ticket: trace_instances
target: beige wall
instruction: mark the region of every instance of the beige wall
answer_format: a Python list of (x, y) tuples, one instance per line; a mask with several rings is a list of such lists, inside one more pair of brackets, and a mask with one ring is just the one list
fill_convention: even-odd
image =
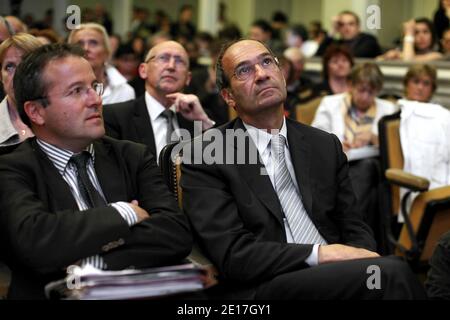
[(322, 11), (322, 0), (292, 0), (291, 12), (290, 21), (294, 23), (302, 23), (308, 25), (311, 21), (318, 20), (320, 21), (322, 17), (321, 13)]

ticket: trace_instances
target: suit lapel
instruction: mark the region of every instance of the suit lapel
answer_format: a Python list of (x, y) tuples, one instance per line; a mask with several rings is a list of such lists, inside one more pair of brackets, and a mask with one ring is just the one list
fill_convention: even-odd
[(110, 146), (104, 143), (104, 140), (99, 140), (94, 142), (95, 154), (95, 163), (94, 165), (96, 174), (101, 187), (108, 203), (127, 200), (126, 184), (123, 180), (123, 176), (120, 174), (119, 165), (114, 154), (111, 150)]
[[(261, 163), (260, 157), (258, 152), (257, 164), (249, 164), (247, 160), (244, 164), (238, 164), (237, 167), (240, 174), (252, 190), (254, 194), (267, 208), (275, 217), (282, 226), (283, 224), (283, 216), (278, 198), (268, 175), (261, 173), (265, 171), (265, 166)], [(244, 150), (241, 149), (238, 143), (233, 143), (233, 147), (235, 148), (235, 155), (244, 154), (248, 155), (250, 150), (255, 150), (257, 153), (257, 149), (253, 141), (249, 136), (245, 144)], [(234, 130), (240, 129), (246, 131), (241, 120), (237, 119), (234, 128)], [(252, 143), (252, 146), (248, 145)]]
[(53, 205), (52, 206), (57, 209), (69, 207), (78, 211), (78, 207), (69, 186), (63, 178), (56, 167), (55, 167), (51, 161), (38, 145), (35, 139), (31, 141), (32, 147), (35, 151), (41, 165), (42, 171), (43, 176), (48, 189), (52, 195), (49, 200)]
[(304, 136), (299, 127), (287, 119), (287, 130), (289, 149), (291, 156), (297, 182), (299, 187), (299, 191), (302, 197), (303, 204), (308, 214), (311, 215), (312, 203), (312, 197), (310, 183), (310, 145)]
[(133, 120), (135, 129), (136, 127), (137, 134), (141, 140), (143, 144), (146, 144), (155, 155), (156, 153), (156, 148), (152, 125), (150, 119), (145, 101), (145, 95), (135, 101), (134, 109), (134, 113)]

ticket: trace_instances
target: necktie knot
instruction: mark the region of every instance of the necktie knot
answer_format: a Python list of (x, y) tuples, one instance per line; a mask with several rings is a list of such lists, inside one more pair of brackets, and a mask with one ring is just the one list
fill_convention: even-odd
[(272, 136), (271, 140), (271, 144), (273, 152), (274, 157), (279, 161), (284, 160), (284, 149), (286, 142), (286, 140), (284, 136), (280, 134), (277, 134)]
[(96, 189), (90, 180), (88, 172), (87, 167), (88, 162), (91, 157), (91, 153), (84, 151), (71, 157), (70, 161), (73, 162), (77, 169), (77, 180), (80, 193), (86, 204), (90, 208), (99, 207), (105, 205), (106, 203), (105, 201)]
[(86, 170), (87, 164), (91, 156), (89, 152), (85, 151), (82, 152), (78, 154), (76, 154), (71, 157), (71, 161), (74, 163), (77, 168), (78, 171), (82, 170)]
[(173, 116), (174, 115), (172, 110), (170, 109), (165, 109), (162, 113), (161, 111), (161, 116), (162, 116), (168, 120), (172, 120)]

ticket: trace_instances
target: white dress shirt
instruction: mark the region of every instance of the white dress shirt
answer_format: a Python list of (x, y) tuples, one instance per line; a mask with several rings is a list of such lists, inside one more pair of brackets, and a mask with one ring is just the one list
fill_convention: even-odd
[(103, 105), (122, 102), (135, 99), (135, 92), (133, 88), (128, 84), (126, 79), (114, 66), (108, 65), (105, 70), (106, 75), (108, 82), (105, 87), (102, 97), (102, 101)]
[[(273, 187), (276, 191), (275, 182), (275, 164), (272, 157), (271, 152), (270, 142), (273, 134), (279, 133), (286, 139), (285, 152), (285, 161), (292, 180), (299, 195), (300, 195), (298, 184), (296, 180), (294, 168), (290, 154), (287, 135), (286, 121), (284, 117), (282, 128), (271, 133), (261, 129), (259, 129), (248, 124), (244, 123), (244, 125), (257, 148), (262, 162), (265, 166), (266, 172), (269, 177)], [(312, 252), (305, 262), (312, 266), (318, 265), (318, 252), (319, 244), (314, 244)], [(289, 243), (295, 243), (286, 218), (284, 218), (284, 223), (287, 241)]]
[[(166, 144), (167, 126), (167, 118), (162, 115), (162, 114), (166, 109), (154, 98), (147, 92), (145, 94), (145, 100), (153, 131), (155, 141), (156, 151), (156, 158), (158, 162), (160, 152)], [(169, 108), (174, 112), (174, 116), (172, 119), (173, 128), (175, 133), (180, 128), (177, 119), (175, 115), (175, 107), (173, 106)]]
[[(68, 150), (63, 149), (50, 144), (42, 140), (36, 139), (37, 143), (45, 154), (46, 154), (68, 185), (80, 211), (84, 211), (90, 209), (80, 192), (77, 176), (77, 170), (75, 165), (70, 160), (74, 153)], [(137, 215), (132, 208), (129, 203), (120, 201), (120, 202), (111, 203), (107, 204), (118, 210), (117, 211), (127, 223), (130, 227), (138, 223), (138, 219)], [(106, 199), (101, 188), (94, 169), (95, 155), (94, 147), (91, 143), (86, 150), (92, 155), (87, 164), (87, 170), (90, 181), (103, 198)], [(82, 265), (90, 264), (99, 269), (105, 269), (108, 267), (100, 255), (96, 255), (82, 259), (81, 264)]]

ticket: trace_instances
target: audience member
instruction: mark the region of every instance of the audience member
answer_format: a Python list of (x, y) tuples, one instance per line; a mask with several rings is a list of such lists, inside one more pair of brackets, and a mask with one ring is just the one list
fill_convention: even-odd
[[(405, 262), (395, 257), (380, 258), (374, 251), (375, 243), (367, 226), (361, 221), (354, 205), (355, 200), (348, 176), (347, 161), (337, 137), (324, 132), (285, 118), (283, 105), (286, 97), (285, 81), (274, 56), (264, 44), (251, 40), (243, 40), (225, 46), (219, 57), (217, 67), (217, 84), (226, 103), (237, 110), (239, 118), (217, 129), (207, 131), (204, 139), (194, 139), (184, 150), (181, 180), (183, 192), (183, 207), (190, 220), (200, 244), (219, 271), (221, 284), (235, 289), (232, 298), (263, 299), (404, 299), (425, 298), (424, 290)], [(214, 149), (234, 150), (234, 156), (230, 158), (227, 152), (212, 159), (190, 159), (188, 151), (199, 146), (206, 155), (212, 146), (207, 133), (214, 134)], [(367, 286), (367, 267), (377, 265), (382, 271), (380, 289), (370, 290)]]
[(322, 82), (313, 87), (313, 96), (319, 96), (330, 95), (347, 92), (349, 89), (349, 85), (348, 78), (354, 65), (354, 61), (352, 56), (348, 49), (345, 47), (337, 45), (330, 45), (325, 52), (322, 58)]
[(25, 54), (38, 48), (42, 44), (34, 36), (24, 33), (18, 33), (4, 40), (0, 45), (0, 55), (1, 75), (0, 79), (7, 95), (0, 104), (0, 153), (5, 153), (15, 147), (21, 142), (28, 138), (33, 136), (31, 129), (21, 120), (17, 108), (13, 85), (13, 78), (17, 67)]
[(409, 68), (403, 80), (405, 95), (406, 99), (425, 103), (431, 101), (433, 95), (437, 88), (437, 73), (436, 68), (432, 66), (427, 64), (412, 64)]
[(99, 82), (103, 83), (105, 87), (102, 99), (104, 104), (116, 103), (130, 100), (135, 98), (135, 93), (133, 89), (115, 67), (107, 63), (110, 57), (111, 51), (109, 39), (108, 35), (104, 27), (96, 23), (81, 24), (78, 28), (71, 31), (68, 38), (68, 44), (79, 44), (85, 51), (85, 57), (90, 63)]
[(426, 18), (418, 18), (416, 19), (410, 20), (404, 23), (404, 29), (403, 46), (402, 50), (397, 49), (393, 49), (378, 57), (378, 60), (392, 60), (415, 61), (428, 61), (442, 59), (442, 54), (437, 51), (436, 44), (436, 35), (435, 35), (432, 22)]
[(313, 84), (311, 80), (303, 74), (305, 61), (305, 58), (300, 49), (296, 47), (290, 47), (285, 50), (283, 54), (286, 58), (290, 60), (293, 64), (294, 76), (290, 82), (287, 82), (287, 91), (298, 96), (299, 102), (303, 102), (309, 100), (312, 94), (312, 88)]
[(433, 21), (437, 36), (438, 39), (442, 39), (444, 31), (450, 27), (450, 1), (448, 0), (440, 0), (439, 7), (437, 11), (435, 12)]
[(186, 50), (178, 43), (174, 41), (167, 41), (153, 47), (148, 53), (144, 62), (139, 67), (139, 74), (145, 81), (146, 93), (138, 99), (118, 104), (111, 105), (105, 108), (104, 113), (106, 131), (109, 136), (119, 139), (124, 139), (146, 144), (157, 159), (163, 147), (168, 143), (183, 137), (177, 130), (181, 128), (189, 131), (192, 137), (194, 130), (194, 121), (201, 121), (203, 131), (209, 128), (215, 124), (204, 111), (197, 96), (190, 94), (185, 94), (181, 92), (185, 86), (189, 84), (191, 77), (189, 70), (189, 60)]
[(193, 7), (190, 5), (183, 5), (180, 10), (178, 18), (178, 21), (172, 24), (170, 32), (173, 38), (180, 41), (180, 38), (188, 40), (192, 40), (195, 36), (197, 31), (195, 26), (192, 21), (194, 12), (193, 11)]
[(14, 80), (15, 97), (22, 120), (32, 128), (36, 136), (20, 145), (15, 151), (0, 158), (0, 180), (9, 182), (0, 184), (1, 230), (7, 241), (11, 256), (9, 264), (13, 273), (8, 297), (14, 299), (44, 299), (44, 287), (48, 282), (61, 279), (70, 265), (82, 266), (89, 263), (98, 268), (110, 270), (118, 270), (131, 267), (140, 268), (163, 266), (179, 263), (191, 251), (191, 236), (186, 218), (179, 210), (172, 196), (163, 181), (154, 159), (144, 146), (127, 141), (118, 141), (105, 136), (102, 118), (101, 83), (97, 82), (96, 77), (89, 62), (83, 58), (84, 53), (80, 48), (64, 44), (42, 46), (26, 56), (17, 69)]
[[(396, 110), (395, 105), (388, 101), (376, 98), (383, 86), (383, 75), (378, 66), (372, 63), (365, 63), (354, 68), (349, 78), (349, 92), (330, 96), (325, 96), (322, 100), (311, 125), (336, 135), (341, 142), (344, 150), (349, 153), (351, 149), (356, 149), (371, 145), (378, 145), (378, 122), (384, 115), (393, 114)], [(363, 220), (373, 229), (377, 240), (381, 239), (382, 233), (380, 226), (378, 201), (379, 161), (375, 158), (364, 158), (349, 162), (349, 174), (355, 193), (357, 201), (358, 213), (362, 215)]]
[[(381, 54), (381, 49), (377, 39), (372, 35), (360, 31), (360, 19), (353, 11), (342, 11), (333, 22), (333, 30), (329, 37), (323, 41), (316, 55), (323, 55), (326, 49), (331, 43), (336, 42), (342, 45), (347, 46), (354, 57), (373, 58)], [(336, 32), (340, 36), (340, 40), (333, 40), (333, 37)]]

